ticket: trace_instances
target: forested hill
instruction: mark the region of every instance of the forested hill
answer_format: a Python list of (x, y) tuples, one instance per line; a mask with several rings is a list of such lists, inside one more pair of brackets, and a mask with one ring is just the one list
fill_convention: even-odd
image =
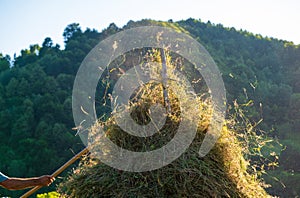
[[(50, 173), (69, 158), (83, 146), (79, 138), (72, 129), (74, 125), (71, 106), (71, 98), (73, 83), (76, 73), (82, 61), (89, 51), (101, 40), (125, 28), (152, 24), (184, 29), (207, 49), (221, 70), (228, 95), (229, 112), (234, 101), (245, 107), (247, 115), (254, 124), (263, 118), (263, 122), (257, 126), (266, 132), (269, 136), (279, 140), (284, 146), (284, 151), (276, 150), (280, 156), (278, 161), (279, 167), (269, 171), (270, 176), (276, 176), (280, 182), (272, 181), (273, 187), (269, 189), (271, 193), (288, 197), (300, 195), (300, 148), (299, 144), (300, 140), (300, 47), (295, 45), (291, 42), (271, 38), (267, 38), (245, 31), (228, 28), (208, 22), (204, 23), (199, 20), (190, 19), (176, 22), (160, 22), (145, 20), (137, 22), (130, 21), (122, 29), (113, 24), (101, 32), (91, 29), (81, 30), (80, 25), (75, 23), (67, 26), (63, 33), (65, 44), (64, 49), (46, 37), (42, 45), (32, 45), (27, 49), (22, 50), (20, 55), (13, 60), (8, 56), (0, 55), (0, 158), (0, 170), (8, 175), (24, 177)], [(1, 189), (0, 194), (8, 195), (13, 193)]]

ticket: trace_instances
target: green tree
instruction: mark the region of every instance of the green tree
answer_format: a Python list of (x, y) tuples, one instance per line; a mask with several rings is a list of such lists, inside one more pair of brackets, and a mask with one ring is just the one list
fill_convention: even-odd
[(8, 55), (4, 57), (3, 56), (0, 52), (0, 73), (3, 71), (5, 71), (9, 69), (10, 67), (10, 57)]

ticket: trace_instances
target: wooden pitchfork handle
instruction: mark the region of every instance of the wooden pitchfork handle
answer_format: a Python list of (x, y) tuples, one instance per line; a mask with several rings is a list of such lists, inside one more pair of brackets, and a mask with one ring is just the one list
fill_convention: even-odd
[[(54, 172), (51, 176), (54, 177), (58, 176), (61, 172), (63, 172), (66, 168), (72, 164), (83, 155), (87, 153), (89, 151), (88, 148), (86, 148), (84, 149), (77, 154), (67, 162)], [(37, 186), (33, 188), (21, 196), (20, 198), (26, 198), (33, 194), (35, 192), (43, 187), (44, 186)]]

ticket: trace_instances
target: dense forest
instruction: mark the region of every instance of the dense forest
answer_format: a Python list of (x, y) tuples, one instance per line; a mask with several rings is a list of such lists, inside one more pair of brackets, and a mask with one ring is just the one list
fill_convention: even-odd
[[(245, 106), (245, 114), (253, 124), (259, 122), (258, 129), (280, 143), (281, 146), (273, 147), (275, 160), (270, 164), (266, 161), (262, 162), (268, 164), (267, 173), (262, 176), (273, 186), (266, 190), (271, 194), (286, 197), (294, 197), (300, 194), (299, 181), (300, 183), (300, 133), (300, 47), (290, 42), (261, 36), (242, 30), (224, 27), (220, 24), (205, 23), (194, 19), (187, 19), (176, 23), (171, 20), (167, 22), (159, 22), (147, 20), (136, 22), (130, 21), (122, 29), (111, 23), (107, 29), (100, 32), (94, 29), (81, 30), (80, 25), (75, 23), (67, 26), (63, 33), (65, 44), (64, 48), (54, 43), (50, 38), (46, 38), (41, 46), (35, 44), (21, 51), (21, 55), (13, 58), (0, 54), (0, 140), (1, 158), (0, 171), (10, 176), (27, 177), (50, 173), (72, 156), (83, 147), (79, 137), (75, 135), (72, 113), (72, 88), (76, 73), (82, 61), (91, 49), (103, 39), (110, 35), (127, 28), (151, 24), (183, 28), (203, 45), (214, 59), (222, 73), (227, 93), (228, 107), (228, 116), (231, 112), (234, 102)], [(16, 196), (19, 192), (11, 192), (1, 189), (0, 194)]]

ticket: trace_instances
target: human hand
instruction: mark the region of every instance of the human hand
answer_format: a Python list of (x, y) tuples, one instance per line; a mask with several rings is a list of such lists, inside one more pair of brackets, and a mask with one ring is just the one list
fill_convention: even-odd
[(49, 186), (55, 179), (55, 178), (49, 175), (45, 175), (38, 178), (38, 179), (41, 186)]

